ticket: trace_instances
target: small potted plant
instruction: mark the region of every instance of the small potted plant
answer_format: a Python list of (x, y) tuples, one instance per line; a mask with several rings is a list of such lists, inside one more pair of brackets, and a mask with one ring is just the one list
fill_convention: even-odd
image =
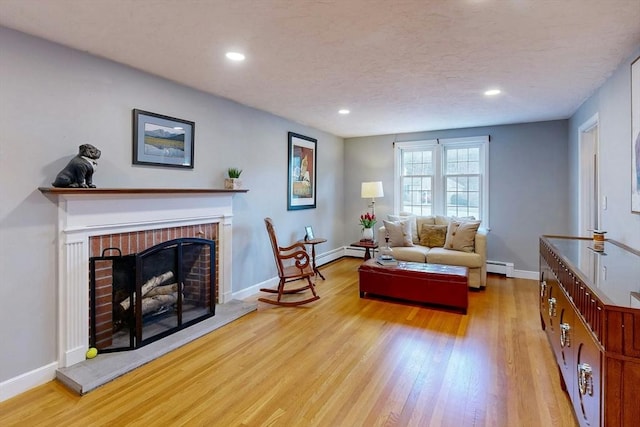
[(228, 178), (225, 178), (225, 189), (240, 189), (242, 186), (242, 182), (239, 178), (242, 172), (242, 169), (236, 168), (228, 168)]

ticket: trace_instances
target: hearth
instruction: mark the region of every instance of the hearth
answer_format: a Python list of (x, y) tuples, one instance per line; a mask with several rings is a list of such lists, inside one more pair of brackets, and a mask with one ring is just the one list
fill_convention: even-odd
[(103, 352), (109, 352), (136, 349), (215, 315), (215, 241), (201, 238), (180, 238), (163, 242), (138, 253), (123, 255), (121, 249), (116, 247), (105, 248), (99, 256), (91, 257), (89, 261), (91, 307), (90, 312), (90, 345)]

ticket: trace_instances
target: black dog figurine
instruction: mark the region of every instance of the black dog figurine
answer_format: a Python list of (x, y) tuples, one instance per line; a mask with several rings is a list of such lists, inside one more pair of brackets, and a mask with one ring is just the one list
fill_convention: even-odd
[(72, 158), (63, 170), (58, 173), (55, 180), (52, 184), (54, 187), (73, 188), (93, 188), (97, 187), (92, 182), (92, 177), (97, 165), (96, 159), (100, 159), (101, 151), (90, 144), (84, 144), (79, 146), (79, 154)]

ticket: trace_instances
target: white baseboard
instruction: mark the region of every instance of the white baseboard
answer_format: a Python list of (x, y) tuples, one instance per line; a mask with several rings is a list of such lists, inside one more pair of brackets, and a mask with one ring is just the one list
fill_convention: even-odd
[(0, 402), (18, 395), (30, 389), (46, 383), (55, 379), (58, 362), (54, 362), (0, 383)]
[[(343, 256), (356, 257), (360, 258), (364, 258), (365, 250), (366, 252), (365, 248), (352, 247), (348, 246), (343, 248)], [(370, 255), (372, 256), (374, 255), (373, 250)]]
[(514, 264), (509, 262), (495, 261), (487, 260), (486, 263), (488, 273), (493, 273), (505, 275), (507, 277), (520, 278), (525, 279), (538, 280), (539, 275), (538, 272), (534, 271), (518, 270), (514, 268)]
[(340, 247), (324, 253), (320, 254), (316, 256), (316, 263), (318, 267), (330, 262), (334, 261), (344, 256), (344, 248)]
[(508, 277), (515, 277), (514, 270), (514, 264), (509, 262), (487, 260), (486, 263), (487, 273), (493, 273), (502, 274)]
[(248, 298), (254, 295), (259, 293), (261, 288), (277, 288), (279, 281), (278, 277), (273, 277), (271, 278), (237, 292), (232, 292), (232, 299), (236, 299), (241, 300)]
[(514, 277), (524, 279), (537, 280), (535, 281), (539, 280), (539, 272), (535, 271), (518, 270), (514, 270)]

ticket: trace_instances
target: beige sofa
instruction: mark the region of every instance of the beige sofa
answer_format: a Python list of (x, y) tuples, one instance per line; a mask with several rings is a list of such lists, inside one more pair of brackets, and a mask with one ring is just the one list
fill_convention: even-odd
[[(425, 238), (424, 232), (422, 243), (420, 238), (425, 224), (431, 229), (437, 228), (441, 231), (446, 225), (447, 237), (455, 239), (456, 226), (471, 225), (470, 218), (452, 218), (440, 216), (418, 216), (403, 214), (396, 216), (389, 215), (390, 226), (395, 232), (398, 221), (407, 222), (408, 226), (403, 226), (405, 233), (405, 241), (398, 244), (397, 240), (390, 245), (393, 257), (400, 261), (421, 262), (469, 267), (469, 287), (476, 288), (486, 288), (486, 242), (487, 230), (476, 225), (475, 235), (467, 233), (467, 247), (454, 249), (441, 246), (427, 246), (423, 243), (436, 242)], [(384, 250), (387, 233), (385, 226), (381, 226), (378, 231), (378, 238), (380, 250)], [(458, 235), (464, 234), (461, 227)], [(448, 225), (453, 221), (455, 222), (454, 226)], [(448, 247), (456, 247), (449, 243)], [(437, 244), (443, 243), (439, 240)], [(409, 231), (410, 236), (405, 232)], [(437, 227), (429, 227), (433, 225)]]

